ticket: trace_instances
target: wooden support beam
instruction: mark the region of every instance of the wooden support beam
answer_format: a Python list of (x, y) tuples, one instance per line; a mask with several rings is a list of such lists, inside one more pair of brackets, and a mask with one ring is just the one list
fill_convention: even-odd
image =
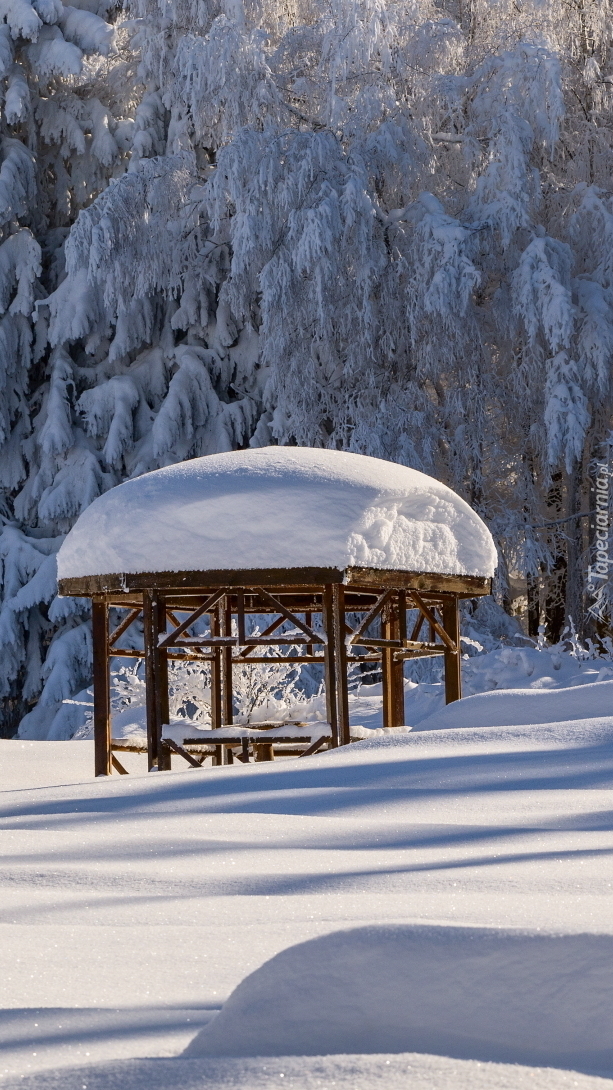
[[(231, 646), (222, 648), (221, 655), (222, 713), (223, 724), (230, 725), (233, 721), (233, 687), (232, 664), (233, 659)], [(232, 614), (229, 600), (227, 595), (220, 605), (220, 624), (222, 636), (232, 636)]]
[[(312, 611), (305, 611), (304, 617), (306, 626), (312, 629)], [(313, 655), (314, 651), (314, 647), (312, 643), (308, 643), (306, 649), (306, 653), (309, 655)]]
[(324, 651), (326, 712), (328, 721), (331, 727), (332, 741), (332, 747), (336, 749), (340, 744), (337, 704), (337, 666), (335, 653), (333, 599), (333, 584), (327, 583), (324, 588), (322, 608), (322, 613), (324, 628), (327, 635), (327, 641)]
[[(160, 705), (161, 733), (163, 733), (163, 726), (170, 722), (169, 697), (168, 652), (166, 648), (158, 647), (158, 668), (159, 672), (158, 683)], [(160, 596), (158, 607), (158, 638), (165, 633), (167, 625), (166, 618), (167, 614), (164, 596)], [(158, 753), (158, 770), (171, 770), (171, 754), (164, 742), (161, 755), (162, 763), (160, 763), (160, 753)]]
[(366, 614), (360, 624), (351, 637), (350, 644), (355, 645), (361, 643), (360, 637), (363, 636), (367, 629), (380, 613), (394, 591), (390, 589), (381, 594), (370, 610)]
[(265, 585), (277, 594), (284, 588), (317, 593), (323, 585), (342, 582), (350, 589), (379, 592), (387, 587), (413, 589), (426, 593), (448, 593), (467, 598), (491, 593), (491, 579), (471, 576), (347, 567), (343, 570), (327, 568), (249, 569), (142, 573), (118, 573), (59, 579), (59, 594), (82, 597), (106, 594), (131, 597), (144, 589), (158, 589), (176, 597), (209, 593), (216, 587), (223, 593), (232, 588), (252, 588)]
[(194, 757), (182, 746), (177, 743), (174, 740), (166, 738), (164, 743), (171, 751), (184, 758), (190, 766), (197, 768), (201, 768), (201, 762)]
[(462, 695), (461, 672), (460, 621), (458, 598), (444, 601), (442, 606), (443, 624), (447, 635), (455, 649), (454, 653), (447, 647), (444, 657), (445, 673), (445, 696), (447, 704), (460, 699)]
[(237, 631), (239, 646), (244, 646), (246, 637), (245, 617), (244, 594), (243, 590), (238, 590), (236, 594)]
[(347, 651), (344, 621), (345, 617), (344, 596), (344, 587), (340, 584), (332, 584), (332, 612), (334, 655), (336, 666), (336, 697), (338, 732), (339, 745), (344, 745), (350, 743), (347, 665)]
[(94, 732), (95, 776), (112, 775), (110, 689), (108, 644), (109, 636), (107, 604), (105, 598), (94, 598), (92, 602), (93, 669), (94, 705)]
[(324, 744), (328, 740), (324, 737), (320, 737), (313, 742), (307, 749), (299, 753), (299, 758), (309, 756), (315, 754)]
[[(396, 659), (393, 646), (385, 646), (382, 651), (383, 697), (383, 726), (389, 728), (404, 725), (404, 696), (403, 663), (402, 659)], [(386, 604), (382, 618), (382, 634), (388, 641), (401, 643), (400, 638), (401, 625), (400, 621), (398, 596), (394, 595)]]
[(128, 775), (127, 771), (113, 753), (111, 753), (111, 760), (112, 766), (119, 774), (124, 775)]
[(241, 753), (236, 755), (239, 760), (243, 763), (250, 763), (249, 750), (249, 739), (243, 738), (241, 744)]
[[(418, 609), (418, 615), (412, 631), (410, 638), (411, 642), (415, 642), (418, 641), (421, 630), (425, 621), (424, 614)], [(431, 639), (434, 640), (434, 635)]]
[(162, 742), (162, 731), (163, 723), (168, 720), (167, 665), (162, 661), (161, 650), (158, 642), (160, 634), (166, 630), (166, 620), (164, 602), (157, 591), (147, 590), (143, 592), (143, 623), (144, 631), (146, 702), (148, 746), (148, 764), (149, 770), (156, 766), (161, 771), (169, 769), (169, 751)]
[[(191, 652), (177, 652), (169, 651), (164, 648), (167, 660), (184, 661), (211, 661), (212, 655), (208, 653), (199, 654)], [(145, 658), (145, 653), (144, 649), (121, 649), (113, 648), (109, 658), (123, 657), (128, 658)]]
[[(222, 650), (219, 645), (214, 647), (211, 662), (211, 723), (212, 729), (218, 729), (223, 725), (222, 704)], [(219, 636), (221, 627), (220, 613), (221, 611), (219, 605), (211, 615), (211, 632), (213, 636)], [(221, 763), (222, 754), (220, 749), (215, 759), (215, 763)]]

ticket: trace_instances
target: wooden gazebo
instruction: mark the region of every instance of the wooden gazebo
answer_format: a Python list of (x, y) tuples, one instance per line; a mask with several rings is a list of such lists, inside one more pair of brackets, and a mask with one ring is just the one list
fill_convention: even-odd
[[(350, 742), (347, 670), (351, 663), (380, 662), (383, 682), (383, 723), (387, 728), (404, 724), (403, 661), (420, 656), (443, 655), (446, 702), (461, 698), (459, 600), (490, 593), (496, 551), (486, 526), (464, 502), (440, 482), (395, 464), (340, 452), (274, 447), (194, 459), (126, 482), (97, 499), (82, 515), (64, 543), (58, 558), (60, 594), (92, 598), (94, 675), (95, 775), (110, 775), (113, 764), (123, 772), (112, 750), (109, 669), (113, 657), (143, 657), (145, 662), (148, 768), (169, 769), (172, 751), (183, 748), (163, 737), (168, 718), (168, 660), (201, 660), (211, 664), (211, 733), (233, 724), (232, 670), (236, 662), (271, 662), (261, 651), (274, 644), (279, 654), (273, 661), (323, 664), (330, 745), (337, 746)], [(145, 644), (140, 650), (116, 647), (120, 637), (141, 617)], [(249, 615), (270, 614), (271, 621), (260, 634), (249, 635)], [(209, 634), (193, 633), (192, 626), (208, 615)], [(109, 610), (123, 610), (123, 619), (110, 631)], [(456, 571), (425, 571), (419, 561), (435, 568), (438, 550), (440, 565)], [(291, 635), (277, 633), (287, 621), (293, 625)]]

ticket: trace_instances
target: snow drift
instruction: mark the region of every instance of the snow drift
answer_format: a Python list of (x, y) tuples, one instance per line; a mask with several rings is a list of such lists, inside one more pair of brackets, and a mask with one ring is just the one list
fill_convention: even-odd
[(96, 499), (81, 515), (58, 553), (58, 577), (162, 571), (313, 566), (344, 568), (351, 565), (490, 577), (496, 566), (496, 549), (487, 527), (471, 508), (447, 486), (420, 472), (387, 461), (339, 451), (291, 447), (269, 447), (219, 454), (185, 461), (123, 483)]
[(445, 707), (420, 722), (417, 729), (421, 731), (454, 728), (510, 726), (531, 724), (536, 725), (609, 716), (613, 713), (613, 680), (608, 680), (552, 690), (536, 689), (515, 689), (475, 694)]
[(185, 1051), (188, 1056), (298, 1055), (409, 1051), (504, 1062), (547, 1065), (613, 1074), (613, 935), (550, 935), (479, 928), (411, 926), (384, 926), (340, 931), (287, 948), (252, 973), (236, 988), (217, 1017), (198, 1034)]

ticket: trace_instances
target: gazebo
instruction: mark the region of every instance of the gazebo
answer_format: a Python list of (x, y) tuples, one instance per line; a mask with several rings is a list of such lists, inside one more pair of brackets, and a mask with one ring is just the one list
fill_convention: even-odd
[[(346, 452), (296, 447), (268, 447), (225, 453), (185, 461), (127, 481), (96, 499), (80, 516), (58, 553), (59, 594), (92, 598), (93, 627), (95, 774), (110, 775), (113, 765), (122, 772), (112, 750), (109, 666), (112, 657), (142, 657), (145, 663), (148, 768), (168, 769), (173, 749), (189, 759), (187, 751), (163, 736), (169, 719), (168, 661), (199, 659), (211, 664), (211, 731), (229, 727), (233, 721), (232, 675), (235, 662), (271, 662), (261, 651), (275, 644), (279, 661), (323, 664), (330, 746), (342, 746), (350, 741), (347, 668), (353, 663), (381, 662), (384, 727), (404, 724), (403, 661), (420, 656), (443, 655), (446, 702), (461, 698), (459, 600), (489, 593), (497, 556), (493, 540), (483, 521), (456, 493), (435, 479), (398, 464)], [(141, 649), (119, 649), (117, 640), (141, 617), (145, 643)], [(261, 633), (248, 635), (248, 616), (270, 614), (271, 620)], [(209, 634), (194, 633), (191, 626), (208, 615)], [(109, 623), (110, 609), (125, 611), (112, 632)], [(285, 622), (292, 622), (292, 635), (278, 634)]]

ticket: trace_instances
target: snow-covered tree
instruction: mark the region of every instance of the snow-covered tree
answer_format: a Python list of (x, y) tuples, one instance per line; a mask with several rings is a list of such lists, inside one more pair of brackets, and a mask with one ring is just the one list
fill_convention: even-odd
[[(131, 0), (116, 34), (86, 26), (85, 12), (58, 16), (20, 55), (27, 76), (63, 48), (90, 49), (86, 72), (52, 76), (72, 104), (55, 123), (38, 83), (31, 91), (31, 131), (44, 148), (23, 145), (18, 218), (37, 205), (52, 225), (14, 243), (0, 266), (12, 280), (5, 301), (18, 310), (12, 323), (10, 396), (0, 412), (5, 444), (0, 459), (6, 498), (5, 593), (0, 639), (11, 651), (9, 700), (29, 677), (24, 699), (35, 700), (44, 679), (40, 716), (81, 685), (89, 667), (86, 605), (54, 599), (52, 552), (75, 517), (97, 494), (124, 478), (179, 459), (250, 444), (293, 443), (339, 447), (395, 459), (436, 474), (463, 494), (489, 522), (500, 545), (499, 599), (508, 605), (512, 573), (526, 577), (531, 631), (544, 619), (555, 637), (570, 614), (579, 629), (583, 619), (583, 572), (597, 539), (582, 514), (591, 509), (588, 466), (600, 457), (611, 427), (613, 77), (610, 0), (411, 0), (294, 0), (286, 5), (274, 0)], [(43, 240), (43, 275), (32, 262), (37, 238)]]
[[(0, 158), (0, 446), (2, 606), (0, 612), (0, 643), (4, 665), (0, 678), (0, 696), (5, 706), (5, 728), (16, 726), (20, 715), (39, 695), (44, 681), (46, 698), (56, 703), (73, 691), (75, 683), (89, 675), (89, 630), (68, 602), (51, 605), (55, 595), (55, 553), (59, 545), (57, 518), (67, 524), (76, 512), (67, 497), (79, 491), (81, 508), (97, 493), (86, 475), (86, 450), (63, 457), (74, 446), (70, 403), (73, 387), (72, 360), (64, 350), (48, 354), (45, 316), (33, 314), (36, 306), (63, 278), (63, 242), (80, 209), (91, 203), (113, 175), (125, 169), (134, 123), (129, 115), (135, 107), (134, 58), (128, 46), (128, 33), (118, 25), (118, 14), (106, 0), (88, 0), (78, 6), (65, 6), (58, 0), (8, 0), (0, 6)], [(52, 639), (58, 623), (65, 627), (61, 644)], [(63, 459), (61, 474), (51, 471)]]

